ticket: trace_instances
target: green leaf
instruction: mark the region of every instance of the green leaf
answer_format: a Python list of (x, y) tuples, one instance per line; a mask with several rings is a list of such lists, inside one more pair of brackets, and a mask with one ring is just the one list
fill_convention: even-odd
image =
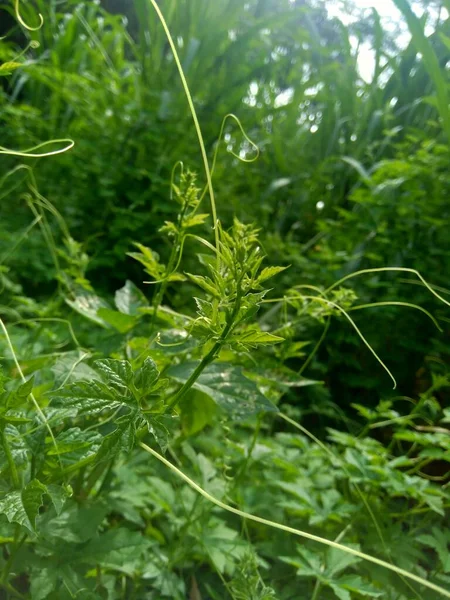
[(47, 493), (51, 500), (55, 508), (56, 514), (60, 515), (65, 504), (67, 499), (71, 496), (73, 492), (71, 487), (69, 486), (54, 484), (49, 484), (47, 487)]
[(125, 286), (115, 292), (115, 303), (118, 310), (122, 313), (132, 316), (138, 316), (140, 313), (139, 309), (148, 306), (148, 302), (145, 296), (142, 292), (136, 285), (127, 279)]
[(95, 564), (99, 564), (106, 567), (119, 569), (132, 575), (134, 571), (133, 565), (139, 563), (140, 556), (146, 551), (151, 544), (151, 542), (139, 533), (125, 528), (119, 528), (110, 530), (103, 534), (91, 540), (74, 559), (78, 562), (86, 563), (90, 565)]
[(125, 333), (131, 330), (135, 326), (137, 322), (137, 318), (111, 309), (102, 307), (97, 310), (97, 315), (101, 320), (101, 321), (110, 325), (114, 328), (121, 333)]
[(214, 297), (219, 298), (220, 295), (211, 279), (207, 277), (186, 273), (187, 277), (194, 283), (198, 285), (203, 290)]
[(159, 376), (159, 371), (157, 367), (155, 362), (149, 357), (147, 357), (144, 362), (141, 368), (136, 371), (134, 375), (134, 383), (136, 387), (144, 392), (150, 391), (151, 389), (158, 380)]
[(259, 383), (267, 385), (269, 383), (281, 389), (292, 387), (296, 388), (314, 385), (323, 385), (322, 382), (308, 379), (298, 375), (295, 371), (287, 368), (259, 368), (257, 367), (248, 372), (248, 377), (253, 379)]
[[(244, 376), (240, 367), (226, 364), (214, 363), (206, 368), (192, 387), (201, 391), (214, 400), (222, 409), (238, 418), (243, 418), (263, 412), (277, 412), (278, 410), (266, 397), (261, 394), (256, 384)], [(197, 362), (187, 362), (169, 369), (167, 374), (178, 382), (185, 383), (198, 364)]]
[(402, 13), (407, 23), (412, 36), (412, 42), (421, 55), (428, 74), (436, 89), (437, 105), (447, 137), (447, 141), (450, 141), (450, 113), (449, 104), (448, 83), (444, 74), (446, 70), (441, 68), (438, 57), (432, 43), (425, 33), (423, 25), (414, 12), (407, 0), (394, 0), (395, 5)]
[(357, 160), (349, 156), (345, 156), (341, 159), (348, 164), (357, 171), (361, 178), (366, 184), (369, 188), (373, 188), (373, 182), (371, 177), (362, 164)]
[(417, 537), (417, 540), (423, 544), (432, 548), (436, 551), (442, 564), (442, 567), (445, 573), (450, 573), (450, 552), (449, 548), (450, 542), (450, 532), (447, 530), (441, 530), (433, 526), (431, 534), (423, 534)]
[(200, 213), (192, 216), (187, 217), (183, 222), (183, 228), (188, 229), (186, 228), (191, 228), (196, 226), (204, 224), (207, 219), (208, 219), (210, 215), (206, 213), (204, 214)]
[[(350, 566), (357, 564), (362, 560), (355, 556), (334, 548), (328, 548), (326, 556), (326, 571), (329, 576), (332, 577), (344, 570)], [(360, 550), (359, 546), (354, 544), (347, 544), (347, 546), (356, 550)]]
[(373, 585), (364, 580), (363, 578), (358, 575), (354, 575), (344, 575), (340, 576), (338, 580), (336, 580), (336, 585), (332, 587), (336, 594), (336, 590), (335, 587), (339, 586), (342, 589), (348, 590), (359, 594), (363, 597), (375, 597), (384, 596), (384, 591), (378, 589)]
[(340, 587), (337, 583), (327, 581), (326, 584), (332, 589), (335, 594), (339, 599), (340, 600), (352, 600), (349, 591), (344, 588)]
[(222, 521), (218, 519), (211, 519), (206, 530), (201, 537), (202, 544), (209, 556), (216, 569), (221, 573), (225, 571), (227, 564), (232, 568), (234, 562), (233, 558), (242, 554), (245, 547), (245, 541), (237, 539), (237, 531), (229, 527)]
[(77, 312), (88, 319), (103, 327), (108, 328), (110, 325), (97, 314), (100, 308), (109, 309), (109, 305), (102, 299), (94, 294), (86, 294), (79, 294), (74, 300), (66, 299), (66, 303), (70, 306)]
[(55, 588), (59, 578), (57, 568), (44, 567), (32, 573), (30, 586), (31, 600), (45, 600), (47, 597)]
[(0, 514), (4, 514), (9, 522), (15, 522), (25, 527), (31, 531), (35, 531), (35, 521), (42, 503), (42, 497), (47, 491), (46, 486), (36, 479), (33, 479), (26, 487), (19, 491), (14, 491), (7, 494), (0, 502)]
[(81, 381), (70, 384), (52, 393), (52, 406), (56, 407), (73, 408), (77, 410), (78, 415), (89, 415), (98, 413), (107, 410), (112, 411), (117, 409), (123, 404), (123, 400), (117, 397), (113, 390), (103, 383), (94, 380), (89, 382)]
[(91, 539), (95, 536), (98, 529), (109, 511), (109, 507), (105, 504), (99, 504), (101, 503), (80, 505), (74, 500), (68, 499), (63, 510), (57, 517), (50, 510), (39, 517), (39, 531), (46, 538), (53, 540), (57, 539), (69, 543), (84, 543)]
[(133, 379), (133, 373), (131, 365), (128, 361), (115, 359), (100, 359), (93, 362), (93, 365), (97, 371), (101, 374), (102, 378), (106, 383), (114, 388), (121, 393), (127, 392), (129, 386)]
[(184, 433), (188, 436), (196, 434), (213, 421), (217, 411), (217, 405), (211, 397), (198, 390), (192, 390), (180, 404), (182, 426)]
[(235, 332), (229, 339), (230, 342), (246, 345), (252, 346), (263, 345), (270, 345), (282, 342), (284, 341), (284, 338), (277, 336), (273, 334), (256, 329), (247, 329), (247, 330)]
[(60, 356), (58, 358), (51, 368), (51, 370), (54, 376), (54, 387), (56, 388), (68, 382), (71, 382), (82, 379), (86, 380), (91, 379), (99, 379), (98, 374), (89, 365), (84, 362), (80, 362), (80, 358), (87, 358), (87, 356), (79, 351), (77, 350), (67, 352)]
[(22, 66), (22, 64), (17, 62), (12, 61), (8, 61), (1, 64), (0, 65), (0, 76), (7, 76), (17, 69)]
[(32, 377), (24, 383), (20, 385), (16, 392), (17, 397), (21, 399), (25, 399), (28, 397), (32, 390), (34, 382), (34, 377)]
[(265, 267), (260, 273), (257, 279), (257, 283), (259, 284), (265, 281), (283, 271), (287, 269), (289, 267), (275, 266), (268, 266), (270, 267)]
[(168, 415), (158, 415), (144, 414), (144, 417), (147, 423), (149, 432), (152, 434), (163, 452), (166, 451), (170, 440), (173, 436), (173, 430), (178, 423), (178, 418)]
[(20, 416), (20, 413), (16, 411), (8, 411), (8, 412), (0, 417), (4, 422), (14, 424), (21, 424), (26, 423), (32, 421), (32, 419), (26, 417)]
[(135, 440), (135, 427), (129, 418), (126, 423), (121, 423), (113, 432), (105, 436), (97, 453), (97, 461), (110, 460), (116, 456), (121, 452), (130, 452), (133, 447)]
[(322, 555), (312, 551), (307, 548), (301, 548), (297, 546), (297, 551), (300, 557), (285, 557), (281, 556), (280, 560), (297, 568), (298, 569), (296, 574), (301, 577), (322, 577)]
[(77, 427), (74, 427), (64, 431), (57, 436), (56, 440), (56, 449), (53, 444), (46, 454), (51, 455), (60, 455), (90, 447), (92, 443), (91, 435), (97, 436), (96, 432), (86, 432)]
[(145, 267), (145, 271), (152, 277), (156, 280), (161, 280), (164, 276), (165, 268), (159, 261), (159, 255), (153, 251), (149, 248), (143, 245), (138, 243), (133, 243), (140, 251), (140, 253), (134, 252), (130, 252), (126, 254), (139, 262)]

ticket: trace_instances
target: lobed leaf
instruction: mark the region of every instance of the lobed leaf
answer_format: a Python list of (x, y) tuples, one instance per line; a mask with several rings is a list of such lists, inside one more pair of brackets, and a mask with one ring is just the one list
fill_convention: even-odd
[[(193, 388), (200, 390), (215, 401), (222, 409), (238, 418), (243, 418), (263, 412), (277, 412), (278, 410), (259, 390), (255, 383), (243, 375), (241, 367), (226, 364), (214, 363), (206, 368), (194, 384)], [(183, 384), (195, 369), (198, 362), (188, 362), (170, 368), (167, 373), (170, 377)]]
[(0, 514), (4, 514), (9, 522), (15, 522), (33, 532), (35, 529), (35, 520), (43, 503), (42, 500), (44, 494), (47, 493), (47, 487), (38, 480), (34, 478), (30, 483), (21, 490), (10, 492), (0, 501)]

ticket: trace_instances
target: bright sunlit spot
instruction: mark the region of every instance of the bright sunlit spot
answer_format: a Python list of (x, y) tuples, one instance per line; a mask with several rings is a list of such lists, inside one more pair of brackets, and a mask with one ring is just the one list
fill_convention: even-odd
[[(392, 0), (357, 0), (354, 5), (359, 9), (365, 11), (369, 15), (372, 9), (376, 10), (381, 20), (383, 25), (387, 30), (400, 27), (400, 32), (396, 40), (400, 48), (406, 47), (410, 39), (410, 35), (405, 24), (403, 22), (399, 11)], [(358, 46), (358, 40), (353, 36), (350, 41), (354, 51), (358, 51), (358, 66), (360, 75), (365, 81), (370, 82), (373, 77), (375, 65), (375, 53), (372, 47), (368, 43), (364, 43)], [(347, 11), (343, 0), (336, 0), (333, 2), (327, 2), (327, 10), (330, 16), (338, 17), (346, 26), (355, 21), (355, 16)], [(425, 30), (426, 34), (430, 35), (434, 29), (434, 23), (438, 13), (432, 8), (427, 11), (428, 21)], [(422, 17), (424, 12), (423, 8), (412, 0), (412, 8), (418, 17)], [(441, 12), (441, 19), (448, 19), (448, 12), (444, 7)]]

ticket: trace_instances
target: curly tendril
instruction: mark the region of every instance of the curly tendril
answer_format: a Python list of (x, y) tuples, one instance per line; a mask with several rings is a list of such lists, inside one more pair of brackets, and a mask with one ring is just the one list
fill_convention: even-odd
[(19, 0), (15, 0), (14, 12), (17, 20), (23, 27), (29, 31), (35, 31), (39, 30), (42, 26), (44, 22), (44, 19), (41, 13), (38, 13), (39, 21), (40, 21), (38, 26), (33, 27), (28, 25), (23, 19), (20, 13), (20, 2)]
[[(30, 148), (23, 150), (16, 150), (10, 149), (0, 146), (0, 154), (3, 154), (22, 157), (39, 158), (63, 153), (71, 149), (75, 143), (72, 139), (66, 138), (60, 139), (48, 140)], [(45, 152), (40, 152), (36, 153), (36, 151), (51, 144), (57, 144), (60, 143), (68, 144), (62, 148)]]

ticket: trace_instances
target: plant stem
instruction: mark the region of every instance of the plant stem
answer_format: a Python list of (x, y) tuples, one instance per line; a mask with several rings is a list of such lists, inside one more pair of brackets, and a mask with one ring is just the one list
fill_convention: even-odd
[(321, 587), (321, 582), (319, 578), (316, 578), (316, 581), (315, 586), (313, 592), (313, 596), (312, 594), (311, 600), (316, 600), (318, 599), (318, 595), (320, 591)]
[[(155, 326), (157, 317), (158, 309), (162, 302), (167, 288), (167, 278), (162, 281), (153, 302), (153, 307), (154, 311), (152, 317), (150, 326), (152, 331)], [(166, 278), (170, 273), (176, 256), (177, 244), (174, 244), (172, 248), (171, 255), (167, 266), (166, 273)]]
[(87, 479), (84, 489), (80, 490), (80, 498), (87, 499), (92, 489), (95, 485), (105, 470), (108, 468), (111, 461), (104, 461), (95, 465)]
[(21, 539), (17, 541), (19, 537), (20, 531), (20, 526), (17, 526), (15, 531), (14, 540), (14, 546), (10, 553), (9, 557), (5, 564), (2, 574), (1, 583), (6, 586), (10, 586), (10, 591), (14, 591), (16, 593), (15, 589), (9, 584), (8, 579), (10, 573), (16, 556), (18, 552), (27, 538), (27, 534), (24, 534)]
[(2, 426), (0, 432), (2, 445), (4, 450), (11, 473), (11, 477), (13, 482), (14, 488), (20, 488), (20, 482), (18, 473), (12, 454), (7, 438), (4, 431), (4, 426)]
[(223, 345), (224, 341), (223, 334), (210, 350), (200, 362), (184, 384), (168, 403), (166, 409), (173, 408), (182, 400), (206, 367), (213, 361), (217, 353)]
[(227, 338), (233, 327), (235, 319), (239, 311), (241, 304), (241, 297), (240, 282), (239, 280), (235, 303), (231, 314), (226, 325), (219, 338), (208, 353), (203, 358), (192, 373), (187, 380), (169, 402), (167, 403), (166, 410), (173, 408), (182, 400), (194, 384), (204, 370), (215, 358), (217, 354), (225, 343)]
[(0, 582), (0, 586), (12, 594), (14, 598), (17, 598), (21, 600), (26, 600), (26, 597), (17, 590), (8, 582)]
[(240, 481), (241, 481), (243, 476), (246, 472), (252, 456), (253, 451), (256, 445), (258, 437), (260, 432), (262, 419), (262, 415), (258, 415), (257, 421), (251, 441), (244, 462), (236, 475), (234, 479), (235, 481), (235, 485)]
[(172, 246), (170, 257), (166, 269), (166, 277), (162, 282), (156, 295), (153, 304), (154, 310), (151, 321), (151, 330), (154, 328), (156, 321), (158, 309), (162, 302), (168, 285), (168, 278), (171, 274), (176, 262), (178, 252), (181, 247), (183, 234), (182, 227), (183, 219), (187, 209), (187, 205), (184, 206), (178, 217), (178, 222), (179, 232)]

